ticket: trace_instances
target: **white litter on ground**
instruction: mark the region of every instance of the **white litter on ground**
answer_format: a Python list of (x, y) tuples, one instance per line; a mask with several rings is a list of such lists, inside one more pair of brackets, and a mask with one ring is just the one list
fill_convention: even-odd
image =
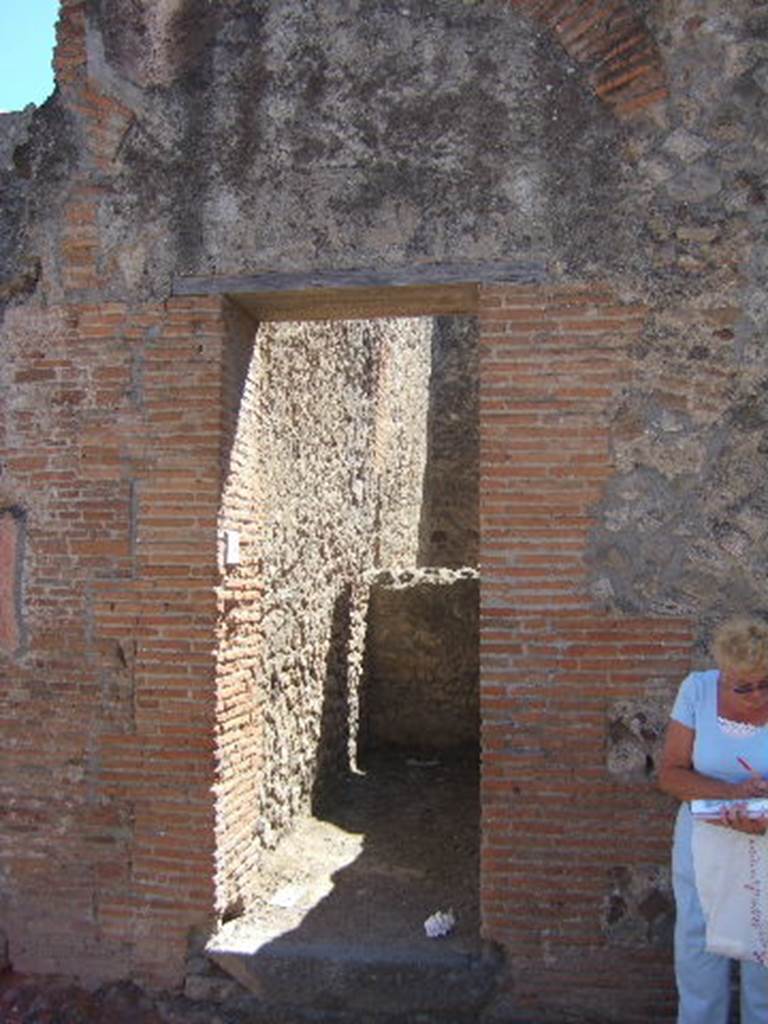
[(453, 929), (456, 923), (454, 914), (452, 909), (445, 911), (438, 911), (428, 917), (424, 923), (424, 928), (427, 936), (431, 938), (438, 938), (448, 935)]

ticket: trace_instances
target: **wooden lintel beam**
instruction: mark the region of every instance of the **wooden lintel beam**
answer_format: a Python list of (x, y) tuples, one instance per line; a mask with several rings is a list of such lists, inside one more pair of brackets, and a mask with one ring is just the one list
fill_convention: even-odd
[(426, 285), (541, 282), (548, 277), (546, 264), (540, 259), (519, 259), (514, 261), (464, 261), (452, 263), (416, 263), (403, 266), (384, 266), (362, 268), (322, 269), (306, 271), (265, 271), (250, 275), (234, 276), (176, 276), (171, 288), (174, 295), (239, 294), (256, 292), (297, 291), (310, 289), (368, 287), (389, 287)]
[(471, 314), (477, 311), (478, 286), (465, 284), (442, 286), (402, 286), (386, 288), (333, 288), (264, 293), (230, 294), (231, 299), (257, 321), (370, 319), (397, 316), (422, 316)]

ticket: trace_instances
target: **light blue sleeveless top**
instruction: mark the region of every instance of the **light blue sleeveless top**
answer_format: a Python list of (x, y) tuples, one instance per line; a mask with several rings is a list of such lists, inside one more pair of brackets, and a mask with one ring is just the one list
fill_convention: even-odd
[(757, 727), (746, 724), (718, 719), (717, 700), (718, 669), (690, 673), (682, 682), (671, 714), (671, 718), (694, 730), (693, 767), (702, 774), (730, 782), (739, 782), (749, 777), (749, 773), (738, 761), (739, 756), (764, 777), (768, 778), (768, 725)]

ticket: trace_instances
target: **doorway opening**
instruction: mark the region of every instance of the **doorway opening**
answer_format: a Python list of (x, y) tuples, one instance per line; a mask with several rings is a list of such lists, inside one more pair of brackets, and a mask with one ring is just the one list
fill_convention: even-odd
[[(229, 400), (232, 442), (226, 459), (221, 520), (222, 536), (237, 535), (237, 561), (224, 565), (219, 646), (217, 842), (219, 933), (208, 943), (208, 957), (266, 1000), (365, 1009), (470, 1008), (486, 996), (492, 972), (479, 969), (479, 780), (477, 504), (478, 454), (477, 320), (470, 315), (303, 321), (254, 322), (233, 312)], [(426, 935), (424, 922), (438, 910), (456, 921), (439, 945)], [(301, 955), (307, 991), (298, 991), (295, 965)]]

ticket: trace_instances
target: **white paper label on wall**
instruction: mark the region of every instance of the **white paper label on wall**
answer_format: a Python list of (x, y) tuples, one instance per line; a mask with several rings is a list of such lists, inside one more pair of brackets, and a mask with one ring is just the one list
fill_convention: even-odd
[(234, 565), (240, 563), (240, 533), (236, 530), (224, 530), (224, 560), (226, 565)]

